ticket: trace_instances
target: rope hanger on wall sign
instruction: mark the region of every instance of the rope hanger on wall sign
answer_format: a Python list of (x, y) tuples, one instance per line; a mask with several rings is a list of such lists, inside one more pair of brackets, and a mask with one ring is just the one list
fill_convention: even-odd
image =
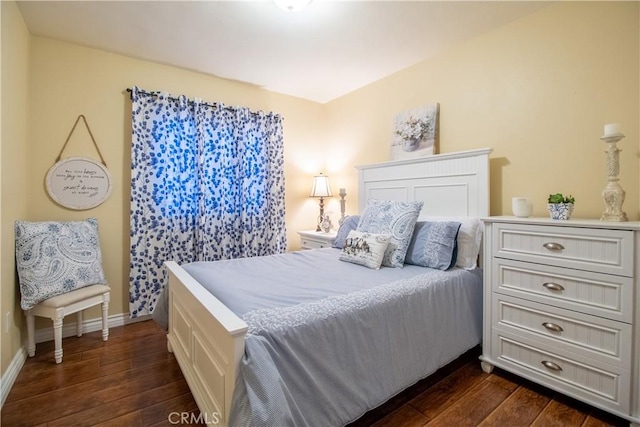
[(79, 122), (81, 118), (82, 119), (89, 134), (102, 163), (105, 167), (107, 166), (105, 161), (98, 146), (90, 128), (86, 119), (84, 115), (80, 114), (76, 120), (62, 148), (55, 161), (55, 163), (60, 162), (62, 154)]

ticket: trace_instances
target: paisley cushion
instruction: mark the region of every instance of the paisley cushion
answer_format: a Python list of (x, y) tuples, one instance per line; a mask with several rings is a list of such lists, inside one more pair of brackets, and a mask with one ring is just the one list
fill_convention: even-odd
[(405, 264), (412, 264), (442, 270), (447, 270), (455, 265), (457, 256), (457, 238), (461, 223), (452, 221), (417, 221), (415, 228), (405, 259)]
[(27, 310), (44, 300), (86, 286), (96, 284), (106, 284), (102, 263), (97, 220), (92, 218), (82, 221), (58, 222), (37, 222), (15, 221), (16, 262), (20, 285), (22, 309)]
[(379, 234), (389, 234), (391, 237), (383, 260), (382, 265), (393, 267), (403, 267), (406, 254), (414, 229), (419, 213), (423, 206), (423, 201), (405, 202), (386, 201), (374, 199), (370, 199), (366, 207), (362, 213), (357, 229), (358, 231)]
[(484, 230), (484, 224), (479, 218), (473, 217), (441, 217), (432, 217), (422, 218), (423, 220), (432, 221), (453, 221), (461, 223), (457, 238), (458, 251), (455, 266), (469, 270), (474, 270), (477, 266), (477, 262), (481, 247), (481, 243)]

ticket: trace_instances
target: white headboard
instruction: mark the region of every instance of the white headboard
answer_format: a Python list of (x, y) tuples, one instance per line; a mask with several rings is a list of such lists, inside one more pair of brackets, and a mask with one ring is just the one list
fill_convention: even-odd
[(384, 200), (403, 201), (425, 201), (420, 216), (422, 218), (430, 216), (463, 216), (482, 217), (489, 216), (489, 156), (492, 148), (485, 148), (475, 150), (437, 155), (358, 166), (359, 174), (358, 202), (360, 213), (365, 208), (367, 200), (371, 198)]

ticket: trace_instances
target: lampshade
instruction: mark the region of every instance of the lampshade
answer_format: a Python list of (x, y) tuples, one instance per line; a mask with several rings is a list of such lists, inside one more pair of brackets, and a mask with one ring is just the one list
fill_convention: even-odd
[(294, 12), (302, 10), (307, 4), (311, 2), (311, 0), (274, 0), (275, 4), (282, 9), (288, 12)]
[(320, 175), (314, 177), (312, 188), (310, 193), (310, 197), (331, 197), (332, 195), (329, 184), (329, 180), (327, 176), (323, 176), (321, 172)]

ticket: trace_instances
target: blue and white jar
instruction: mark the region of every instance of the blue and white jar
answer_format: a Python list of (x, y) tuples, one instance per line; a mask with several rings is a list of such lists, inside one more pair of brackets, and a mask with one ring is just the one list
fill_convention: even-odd
[(550, 213), (551, 219), (558, 220), (569, 220), (572, 214), (574, 207), (574, 203), (548, 203), (547, 208)]

